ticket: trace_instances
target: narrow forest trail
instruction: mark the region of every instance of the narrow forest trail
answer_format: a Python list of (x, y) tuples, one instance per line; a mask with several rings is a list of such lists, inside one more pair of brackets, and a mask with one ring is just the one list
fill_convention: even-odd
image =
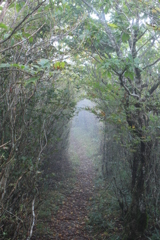
[[(54, 239), (71, 240), (81, 240), (86, 239), (90, 240), (93, 239), (92, 234), (85, 229), (88, 218), (89, 211), (88, 209), (91, 203), (91, 201), (94, 195), (95, 169), (95, 165), (93, 159), (93, 155), (96, 154), (98, 145), (95, 141), (98, 135), (97, 120), (93, 114), (83, 109), (79, 111), (78, 115), (73, 119), (70, 134), (69, 145), (69, 156), (70, 160), (73, 164), (74, 169), (75, 173), (75, 183), (71, 191), (66, 189), (66, 195), (62, 206), (59, 210), (56, 216), (54, 215), (52, 219), (52, 228)], [(80, 102), (79, 107), (83, 107), (92, 103), (88, 100), (84, 100)], [(75, 166), (75, 161), (79, 162)], [(69, 186), (72, 184), (68, 183), (67, 185)]]
[[(93, 239), (90, 235), (85, 229), (86, 222), (88, 219), (88, 208), (94, 192), (94, 183), (95, 173), (93, 164), (92, 160), (86, 157), (83, 149), (77, 145), (77, 152), (80, 157), (80, 164), (77, 169), (75, 175), (76, 179), (75, 184), (72, 190), (67, 194), (66, 198), (63, 203), (63, 206), (59, 210), (56, 216), (52, 217), (52, 228), (54, 239), (70, 240), (74, 240)], [(74, 143), (76, 145), (76, 139)]]
[[(96, 172), (95, 157), (99, 151), (99, 123), (94, 114), (84, 109), (87, 105), (92, 107), (93, 103), (88, 100), (82, 100), (77, 105), (77, 112), (70, 123), (70, 132), (68, 140), (68, 149), (65, 156), (61, 158), (58, 157), (54, 159), (54, 155), (50, 154), (47, 163), (44, 164), (43, 169), (43, 175), (44, 183), (42, 191), (42, 205), (38, 217), (34, 239), (39, 240), (81, 240), (86, 239), (90, 240), (94, 239), (93, 234), (87, 229), (93, 229), (89, 227), (86, 229), (86, 223), (89, 223), (90, 218), (89, 216), (92, 202), (95, 195), (95, 185)], [(55, 165), (54, 161), (56, 162), (56, 169)]]

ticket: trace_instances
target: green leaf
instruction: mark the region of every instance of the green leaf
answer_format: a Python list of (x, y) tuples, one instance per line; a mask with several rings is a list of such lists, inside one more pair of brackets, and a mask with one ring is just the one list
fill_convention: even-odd
[(17, 12), (19, 12), (21, 8), (19, 2), (18, 4), (17, 2), (16, 7)]
[(22, 35), (27, 38), (30, 37), (31, 34), (29, 33), (23, 32), (23, 34)]
[(10, 36), (9, 35), (8, 33), (5, 33), (3, 37), (3, 39), (5, 39)]
[(18, 40), (21, 40), (22, 38), (22, 32), (16, 32), (18, 33), (14, 34), (14, 38)]
[(25, 3), (23, 0), (22, 2), (20, 2), (16, 4), (16, 9), (18, 13), (20, 10), (21, 10)]
[(11, 64), (12, 67), (20, 67), (20, 65), (18, 64)]
[(14, 44), (14, 39), (12, 37), (11, 42), (11, 46), (15, 45)]
[(15, 63), (11, 64), (6, 63), (2, 63), (1, 65), (0, 63), (0, 68), (13, 67), (17, 67), (23, 69), (26, 67), (24, 65), (20, 65)]
[(111, 53), (115, 51), (115, 49), (109, 46), (108, 45), (105, 49), (106, 54), (107, 53)]
[(112, 23), (108, 23), (108, 27), (109, 26), (113, 28), (118, 28), (118, 26), (116, 24)]
[(19, 64), (14, 63), (10, 65), (12, 67), (16, 67), (20, 69), (24, 69), (25, 67), (26, 66), (22, 65)]
[(61, 62), (60, 65), (61, 68), (64, 68), (65, 66), (65, 62)]
[(130, 37), (130, 35), (126, 33), (123, 33), (122, 38), (122, 40), (124, 43), (128, 41)]
[(29, 39), (29, 43), (32, 43), (33, 41), (33, 37), (30, 37)]
[(111, 78), (111, 72), (107, 72), (107, 77), (110, 78)]
[(2, 28), (7, 30), (8, 28), (5, 24), (1, 23), (0, 24), (0, 28)]
[(132, 72), (126, 71), (124, 75), (127, 79), (128, 76), (132, 81), (134, 78), (134, 73)]
[(65, 62), (57, 62), (54, 64), (54, 68), (57, 69), (63, 69), (65, 66)]
[(44, 8), (45, 11), (50, 9), (50, 6), (49, 5)]
[(13, 8), (15, 5), (15, 3), (11, 3), (13, 4), (10, 4), (9, 9)]
[(41, 65), (42, 68), (49, 67), (50, 65), (50, 63), (48, 59), (40, 59), (40, 60), (36, 62), (40, 65)]
[(36, 81), (40, 78), (38, 77), (33, 77), (29, 79), (25, 82), (25, 86), (26, 86), (31, 83), (34, 83), (35, 85)]
[(37, 69), (42, 69), (37, 65), (33, 65), (35, 64), (31, 65), (33, 67)]

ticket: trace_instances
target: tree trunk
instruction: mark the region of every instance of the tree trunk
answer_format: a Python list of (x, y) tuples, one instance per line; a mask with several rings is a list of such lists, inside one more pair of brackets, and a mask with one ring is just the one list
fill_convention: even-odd
[(151, 151), (152, 143), (151, 141), (146, 141), (146, 138), (142, 131), (143, 127), (147, 127), (145, 122), (145, 126), (144, 124), (138, 126), (139, 131), (135, 130), (133, 134), (133, 137), (138, 137), (140, 141), (136, 147), (135, 150), (133, 157), (132, 172), (131, 194), (132, 198), (131, 204), (128, 212), (125, 219), (125, 235), (127, 240), (133, 240), (137, 238), (138, 236), (142, 235), (147, 226), (148, 219), (146, 205), (146, 177), (148, 173), (148, 168), (150, 160)]

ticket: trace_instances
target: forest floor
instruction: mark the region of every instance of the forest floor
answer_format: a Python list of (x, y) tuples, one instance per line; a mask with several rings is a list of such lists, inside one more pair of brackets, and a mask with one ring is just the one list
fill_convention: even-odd
[[(81, 152), (81, 148), (77, 148), (77, 152), (79, 152), (80, 159), (79, 160), (79, 166), (77, 166), (75, 176), (75, 184), (73, 185), (71, 190), (66, 191), (66, 195), (62, 206), (55, 217), (53, 214), (52, 218), (51, 229), (52, 227), (54, 239), (69, 240), (82, 240), (89, 239), (87, 240), (93, 239), (90, 232), (86, 231), (85, 227), (88, 220), (88, 208), (92, 199), (94, 192), (94, 188), (95, 188), (94, 184), (95, 174), (93, 163), (90, 159), (85, 156), (84, 152)], [(67, 186), (71, 185), (69, 182)]]
[(72, 158), (70, 162), (64, 160), (64, 163), (59, 165), (63, 164), (62, 175), (64, 174), (64, 178), (56, 179), (55, 169), (52, 169), (52, 163), (50, 160), (48, 163), (47, 169), (44, 171), (46, 176), (47, 187), (42, 198), (44, 203), (41, 208), (38, 218), (37, 223), (34, 239), (39, 240), (47, 240), (51, 239), (60, 240), (81, 240), (86, 239), (90, 240), (93, 239), (91, 231), (86, 229), (86, 225), (88, 221), (89, 208), (93, 198), (95, 190), (95, 167), (92, 158), (88, 157), (87, 150), (84, 145), (80, 143), (73, 135), (71, 140), (72, 144), (70, 151), (71, 158)]
[[(94, 162), (92, 158), (88, 156), (87, 149), (79, 143), (76, 139), (73, 139), (74, 149), (76, 145), (76, 153), (71, 150), (73, 164), (62, 163), (64, 167), (63, 171), (65, 176), (64, 176), (63, 180), (55, 180), (55, 177), (52, 171), (52, 164), (49, 164), (48, 169), (49, 180), (47, 177), (48, 186), (44, 193), (42, 207), (38, 217), (35, 234), (32, 240), (89, 240), (120, 239), (116, 237), (122, 232), (122, 226), (118, 219), (120, 217), (115, 218), (113, 200), (112, 202), (113, 208), (111, 208), (109, 203), (110, 199), (110, 195), (106, 196), (106, 190), (102, 181), (97, 180), (97, 170)], [(116, 238), (112, 238), (114, 234)], [(104, 197), (100, 196), (104, 194)]]

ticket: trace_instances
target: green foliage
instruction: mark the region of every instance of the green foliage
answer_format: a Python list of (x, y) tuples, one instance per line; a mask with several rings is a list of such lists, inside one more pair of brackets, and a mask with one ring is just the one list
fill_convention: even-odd
[(8, 28), (5, 24), (1, 23), (0, 24), (0, 28), (7, 30)]
[(38, 77), (35, 77), (31, 78), (26, 80), (28, 81), (25, 81), (25, 85), (26, 87), (29, 83), (33, 83), (36, 84), (36, 81), (40, 78)]
[[(56, 3), (50, 5), (44, 2), (43, 4), (34, 2), (15, 1), (9, 7), (5, 13), (4, 22), (0, 24), (1, 34), (1, 60), (0, 65), (1, 73), (1, 77), (0, 93), (3, 98), (1, 102), (0, 113), (0, 166), (2, 184), (1, 187), (1, 204), (4, 208), (1, 211), (3, 229), (0, 230), (0, 239), (11, 239), (13, 236), (19, 239), (26, 239), (30, 232), (33, 221), (32, 205), (35, 199), (35, 211), (36, 217), (39, 210), (40, 199), (38, 189), (42, 175), (40, 168), (40, 164), (45, 158), (44, 152), (46, 147), (55, 148), (49, 151), (57, 154), (57, 149), (64, 149), (59, 152), (59, 156), (66, 150), (68, 136), (67, 125), (72, 115), (74, 107), (74, 93), (71, 82), (69, 85), (68, 76), (72, 77), (72, 72), (66, 69), (66, 64), (62, 59), (59, 50), (53, 47), (54, 41), (51, 36), (53, 33), (53, 18), (57, 23), (57, 31), (53, 34), (58, 35), (62, 34), (59, 24), (59, 19), (55, 19), (55, 15), (50, 8), (54, 6), (55, 11), (62, 6), (57, 7)], [(45, 213), (43, 208), (40, 213), (42, 217), (49, 216), (51, 212), (49, 208)], [(61, 71), (56, 71), (53, 66), (56, 61), (60, 67)], [(23, 219), (25, 222), (25, 229), (23, 226)], [(64, 142), (60, 140), (64, 136)], [(60, 9), (62, 14), (64, 9)], [(63, 71), (66, 71), (65, 75)]]
[(21, 1), (21, 2), (16, 3), (16, 8), (17, 12), (19, 12), (25, 4), (25, 1)]
[[(103, 178), (100, 178), (100, 175), (98, 175), (95, 183), (95, 187), (96, 193), (94, 197), (91, 201), (91, 203), (89, 209), (89, 219), (87, 222), (87, 228), (91, 228), (95, 235), (97, 239), (117, 239), (120, 234), (122, 225), (121, 221), (119, 219), (119, 214), (118, 203), (115, 197), (114, 198), (114, 194), (106, 185), (106, 183)], [(115, 224), (117, 220), (118, 224)]]
[(40, 59), (40, 60), (36, 62), (43, 68), (48, 67), (49, 69), (50, 65), (50, 61), (47, 59)]
[(130, 37), (130, 35), (126, 33), (123, 33), (122, 38), (122, 40), (124, 43), (128, 41)]

